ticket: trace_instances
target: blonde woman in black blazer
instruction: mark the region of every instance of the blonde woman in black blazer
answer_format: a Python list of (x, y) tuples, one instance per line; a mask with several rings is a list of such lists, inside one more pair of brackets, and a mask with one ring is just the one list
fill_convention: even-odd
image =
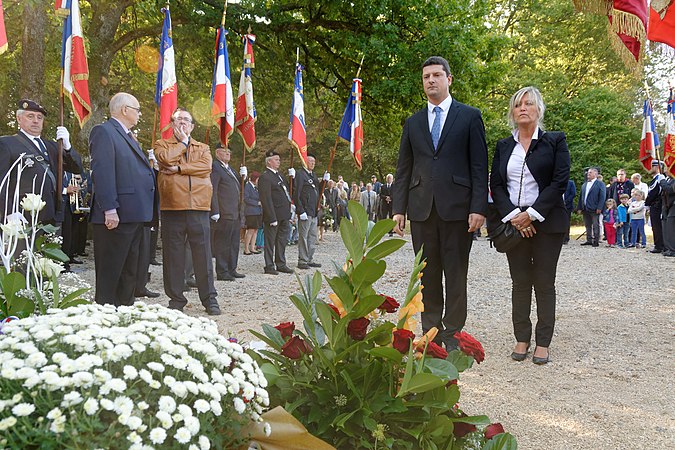
[(490, 185), (495, 207), (502, 222), (510, 221), (520, 232), (524, 239), (507, 255), (512, 281), (512, 304), (514, 332), (517, 343), (511, 356), (516, 362), (526, 359), (530, 345), (532, 330), (530, 316), (533, 287), (536, 296), (538, 317), (535, 334), (536, 346), (532, 356), (535, 364), (549, 363), (549, 347), (554, 330), (556, 293), (555, 288), (556, 269), (565, 234), (569, 226), (569, 220), (562, 197), (566, 189), (570, 172), (570, 157), (564, 133), (543, 131), (543, 120), (545, 108), (540, 92), (535, 87), (524, 87), (512, 96), (509, 106), (509, 122), (513, 129), (512, 135), (498, 142), (492, 166)]

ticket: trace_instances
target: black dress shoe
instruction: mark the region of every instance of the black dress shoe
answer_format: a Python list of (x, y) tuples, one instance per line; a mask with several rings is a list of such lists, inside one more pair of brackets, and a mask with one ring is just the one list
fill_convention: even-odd
[(675, 252), (668, 250), (666, 250), (662, 252), (663, 255), (667, 257), (675, 257)]
[(547, 352), (547, 355), (544, 357), (538, 357), (533, 354), (532, 361), (534, 364), (541, 365), (547, 364), (550, 360), (550, 353)]
[(221, 311), (218, 305), (213, 305), (206, 308), (206, 310), (207, 314), (213, 316), (217, 315), (221, 315)]
[(307, 264), (309, 267), (320, 268), (321, 266), (321, 264), (319, 263), (311, 262)]
[(523, 361), (526, 359), (527, 355), (529, 352), (530, 345), (528, 343), (525, 353), (519, 353), (515, 352), (515, 351), (511, 353), (511, 358), (516, 361)]
[(83, 253), (79, 253), (78, 256), (87, 257), (88, 257), (88, 253), (82, 252)]
[(186, 285), (191, 288), (197, 288), (197, 283), (195, 279), (193, 278), (188, 278), (190, 279), (186, 280)]
[(590, 242), (587, 241), (580, 244), (581, 246), (585, 246), (594, 245)]
[(234, 281), (235, 279), (236, 278), (228, 274), (224, 274), (222, 275), (217, 275), (217, 278), (215, 278), (219, 281)]
[(290, 268), (287, 266), (281, 266), (276, 268), (278, 272), (289, 273), (294, 273), (294, 271)]
[(308, 269), (310, 268), (309, 264), (302, 263), (298, 263), (296, 267), (299, 269), (304, 269), (302, 270)]
[(653, 249), (649, 252), (652, 253), (656, 253), (654, 254), (662, 253), (663, 250), (659, 249)]
[(232, 277), (237, 278), (245, 278), (245, 275), (237, 272), (235, 271), (231, 271), (230, 274)]
[(72, 264), (83, 264), (83, 261), (77, 259), (73, 256), (74, 257), (70, 257), (69, 263)]
[(139, 298), (145, 297), (150, 298), (156, 298), (160, 296), (160, 294), (156, 292), (151, 291), (146, 288), (146, 289), (134, 293), (134, 297)]
[(151, 265), (157, 266), (161, 266), (163, 264), (155, 259), (152, 259), (150, 262)]
[(594, 243), (593, 242), (592, 247), (599, 247), (599, 244), (598, 243)]
[(267, 274), (274, 275), (278, 275), (279, 273), (278, 271), (273, 268), (267, 268), (267, 266), (264, 270), (264, 273)]
[(178, 311), (183, 312), (183, 307), (181, 307), (169, 305), (168, 308), (173, 310), (177, 310)]

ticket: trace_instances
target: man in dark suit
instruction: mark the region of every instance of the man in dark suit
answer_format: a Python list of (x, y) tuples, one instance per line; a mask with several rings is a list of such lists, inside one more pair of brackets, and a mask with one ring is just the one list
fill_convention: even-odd
[[(318, 233), (317, 211), (319, 188), (319, 181), (313, 171), (317, 160), (313, 154), (308, 154), (307, 159), (307, 168), (303, 168), (298, 171), (295, 180), (293, 193), (298, 221), (298, 263), (297, 267), (300, 269), (308, 269), (311, 267), (321, 267), (321, 264), (313, 262), (313, 256), (315, 252)], [(330, 174), (325, 173), (323, 179), (327, 182), (330, 178)]]
[[(422, 314), (422, 327), (424, 332), (434, 327), (438, 328), (437, 341), (442, 342), (450, 349), (457, 347), (454, 333), (462, 330), (466, 320), (468, 263), (473, 233), (483, 225), (487, 209), (488, 164), (484, 127), (480, 111), (455, 100), (449, 94), (452, 77), (447, 61), (440, 57), (430, 57), (423, 63), (422, 74), (424, 90), (428, 100), (428, 106), (407, 119), (403, 130), (393, 191), (393, 209), (396, 232), (402, 236), (407, 213), (411, 223), (413, 245), (416, 252), (423, 248), (423, 257), (428, 261), (422, 277), (425, 310)], [(445, 276), (445, 301), (443, 293), (443, 276)]]
[(665, 179), (661, 169), (666, 166), (657, 159), (651, 161), (651, 168), (650, 172), (654, 177), (649, 184), (647, 197), (644, 204), (649, 207), (649, 212), (653, 235), (654, 247), (650, 252), (653, 253), (662, 253), (664, 249), (664, 244), (662, 222), (662, 205), (660, 181)]
[(96, 284), (95, 301), (100, 304), (133, 305), (139, 259), (139, 249), (144, 223), (152, 221), (157, 212), (155, 175), (149, 162), (131, 130), (138, 122), (141, 113), (138, 100), (132, 95), (120, 92), (111, 97), (109, 108), (111, 117), (108, 121), (94, 127), (91, 132), (89, 142), (91, 161), (91, 176), (93, 184), (93, 194), (90, 219), (93, 225), (93, 232)]
[(589, 168), (587, 172), (587, 182), (582, 185), (577, 208), (583, 215), (586, 232), (586, 241), (580, 245), (591, 245), (594, 247), (599, 247), (600, 230), (599, 217), (605, 204), (606, 189), (605, 185), (598, 179), (598, 170), (595, 168)]
[[(44, 224), (55, 224), (63, 221), (63, 209), (66, 205), (61, 202), (61, 207), (56, 207), (64, 192), (57, 192), (57, 176), (58, 147), (55, 141), (45, 140), (41, 136), (47, 111), (33, 100), (24, 99), (19, 101), (16, 116), (20, 131), (14, 135), (0, 137), (0, 180), (11, 170), (9, 180), (0, 192), (0, 220), (4, 220), (5, 214), (10, 215), (13, 209), (13, 194), (17, 183), (16, 168), (10, 168), (22, 154), (24, 167), (19, 184), (19, 203), (27, 193), (41, 193), (42, 199), (46, 204), (38, 214), (38, 220)], [(79, 154), (71, 148), (68, 130), (64, 127), (58, 125), (55, 138), (63, 140), (63, 170), (76, 173), (81, 173), (81, 159)], [(67, 185), (62, 186), (67, 190)]]
[[(379, 219), (384, 219), (392, 217), (392, 207), (393, 185), (393, 174), (387, 174), (385, 179), (385, 183), (381, 186), (378, 203), (379, 205)], [(390, 232), (390, 236), (392, 235)]]
[(294, 273), (286, 264), (285, 251), (289, 238), (291, 210), (291, 200), (287, 183), (278, 171), (281, 163), (280, 154), (272, 150), (266, 153), (265, 158), (266, 169), (259, 179), (258, 186), (263, 212), (263, 218), (265, 273), (275, 275), (279, 272)]
[(666, 177), (659, 181), (659, 185), (661, 189), (662, 203), (662, 227), (664, 246), (662, 254), (668, 257), (675, 257), (675, 175), (673, 172), (673, 165), (670, 168), (666, 167)]
[[(246, 276), (237, 272), (240, 238), (241, 219), (240, 210), (240, 179), (229, 164), (231, 157), (230, 149), (218, 144), (215, 151), (216, 158), (213, 162), (211, 177), (211, 181), (213, 188), (213, 194), (211, 204), (211, 223), (213, 250), (213, 254), (216, 260), (216, 274), (218, 280), (233, 281), (237, 278), (242, 278)], [(241, 167), (239, 174), (245, 178), (247, 174), (246, 167)]]

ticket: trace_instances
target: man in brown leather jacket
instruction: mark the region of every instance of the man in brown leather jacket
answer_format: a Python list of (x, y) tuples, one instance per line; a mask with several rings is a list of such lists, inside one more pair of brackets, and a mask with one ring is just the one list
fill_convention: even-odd
[(190, 136), (194, 126), (192, 115), (186, 109), (178, 108), (172, 116), (173, 137), (167, 139), (159, 139), (154, 146), (154, 152), (160, 167), (158, 178), (158, 186), (160, 198), (162, 248), (163, 248), (163, 277), (165, 293), (170, 297), (169, 308), (181, 310), (188, 302), (183, 293), (185, 265), (185, 242), (189, 241), (200, 300), (209, 315), (217, 315), (221, 313), (216, 299), (217, 293), (214, 287), (209, 217), (211, 207), (212, 187), (210, 177), (212, 166), (212, 157), (208, 145), (198, 142)]

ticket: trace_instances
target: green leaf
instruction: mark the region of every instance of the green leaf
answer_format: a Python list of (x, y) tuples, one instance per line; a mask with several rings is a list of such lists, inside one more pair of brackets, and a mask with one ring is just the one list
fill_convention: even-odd
[(453, 431), (453, 426), (451, 421), (448, 416), (442, 414), (433, 418), (428, 424), (427, 429), (431, 436), (438, 438), (444, 436), (449, 436)]
[(312, 277), (311, 284), (312, 289), (311, 296), (313, 298), (317, 298), (320, 292), (322, 285), (322, 276), (321, 272), (317, 270)]
[(408, 358), (402, 382), (396, 397), (401, 397), (405, 395), (409, 392), (408, 390), (409, 384), (413, 374), (413, 367), (414, 357), (413, 355), (414, 351), (412, 343), (411, 343), (408, 354)]
[(357, 389), (350, 375), (346, 370), (341, 370), (340, 374), (345, 382), (348, 386), (351, 392), (359, 401), (360, 403), (363, 399), (362, 394), (359, 389)]
[[(62, 302), (68, 302), (75, 299), (79, 299), (80, 295), (81, 295), (89, 291), (89, 288), (82, 288), (72, 292), (64, 297), (63, 296)], [(89, 303), (89, 302), (85, 300), (85, 303)]]
[(437, 376), (430, 373), (416, 373), (411, 379), (408, 385), (407, 390), (408, 392), (417, 393), (427, 392), (428, 391), (445, 385), (447, 381)]
[(447, 381), (453, 380), (458, 378), (459, 374), (458, 370), (453, 364), (446, 360), (436, 358), (432, 358), (427, 356), (425, 359), (425, 367), (430, 373), (439, 377)]
[(382, 219), (375, 223), (368, 235), (368, 238), (366, 243), (366, 247), (370, 248), (376, 245), (382, 238), (386, 234), (393, 229), (395, 222), (391, 219)]
[(367, 257), (360, 265), (355, 267), (352, 275), (352, 279), (354, 286), (354, 291), (359, 292), (360, 287), (363, 285), (371, 285), (380, 278), (381, 278), (386, 269), (386, 261), (376, 261)]
[(13, 310), (13, 304), (17, 298), (16, 293), (20, 290), (26, 288), (26, 280), (23, 274), (16, 272), (11, 272), (6, 274), (2, 280), (2, 290), (4, 294), (5, 300), (8, 306), (8, 310)]
[(285, 342), (280, 333), (279, 330), (268, 324), (263, 324), (262, 327), (263, 331), (268, 338), (274, 345), (271, 346), (275, 347), (276, 346), (279, 350), (285, 343)]
[(368, 251), (366, 255), (370, 259), (375, 259), (375, 260), (383, 258), (401, 248), (406, 242), (405, 240), (401, 239), (390, 239), (385, 241), (378, 244)]
[(381, 357), (392, 361), (397, 364), (401, 364), (403, 355), (397, 350), (393, 348), (389, 347), (377, 347), (366, 351), (372, 356), (375, 357)]
[(353, 411), (346, 413), (341, 414), (336, 417), (334, 423), (336, 427), (340, 427), (340, 428), (344, 427), (344, 424), (358, 411), (354, 410)]
[(359, 265), (363, 257), (363, 243), (364, 239), (359, 234), (353, 223), (347, 220), (342, 220), (340, 223), (340, 232), (342, 240), (355, 267), (358, 263)]
[(9, 312), (8, 316), (16, 316), (20, 318), (24, 318), (30, 316), (34, 311), (35, 305), (31, 299), (16, 296), (10, 306), (8, 312)]
[(43, 248), (41, 251), (45, 257), (47, 257), (53, 260), (59, 261), (64, 263), (69, 261), (70, 258), (59, 248)]
[(472, 366), (474, 361), (473, 357), (464, 354), (460, 349), (456, 349), (451, 351), (446, 359), (447, 361), (452, 363), (460, 373), (464, 371)]
[(334, 342), (333, 341), (333, 312), (331, 308), (326, 304), (320, 301), (315, 304), (315, 309), (319, 320), (327, 338), (330, 343)]
[(90, 302), (85, 299), (79, 298), (77, 299), (72, 299), (67, 301), (63, 300), (61, 302), (59, 306), (60, 309), (64, 309), (75, 306), (83, 304), (89, 304)]
[(39, 229), (43, 231), (48, 234), (55, 234), (59, 231), (59, 227), (49, 224), (43, 224), (39, 226)]
[(517, 450), (518, 448), (517, 442), (515, 437), (508, 433), (500, 433), (485, 443), (481, 450)]
[(351, 220), (360, 239), (360, 245), (362, 246), (365, 238), (368, 225), (368, 218), (367, 213), (364, 207), (360, 203), (353, 200), (348, 201), (348, 210), (350, 214)]
[(346, 311), (350, 312), (353, 306), (354, 302), (354, 296), (352, 290), (350, 286), (345, 280), (340, 277), (336, 276), (337, 277), (328, 278), (327, 281), (329, 285), (337, 296), (341, 301)]
[(367, 315), (378, 307), (382, 302), (382, 297), (376, 294), (362, 297), (359, 301), (354, 307), (352, 311), (356, 318), (363, 317)]
[[(280, 349), (283, 344), (279, 345), (277, 341), (275, 341), (267, 336), (249, 328), (249, 332), (256, 337), (264, 342), (269, 346), (274, 349), (278, 351), (280, 351)], [(263, 324), (263, 331), (265, 328), (265, 324)], [(279, 337), (281, 337), (280, 334), (279, 332)], [(275, 329), (277, 332), (279, 331)]]
[(274, 364), (267, 362), (260, 364), (260, 368), (269, 384), (270, 385), (274, 385), (277, 380), (280, 376), (280, 372)]
[(488, 416), (484, 415), (480, 415), (476, 416), (456, 417), (449, 418), (454, 422), (461, 422), (476, 425), (489, 425), (490, 423)]

